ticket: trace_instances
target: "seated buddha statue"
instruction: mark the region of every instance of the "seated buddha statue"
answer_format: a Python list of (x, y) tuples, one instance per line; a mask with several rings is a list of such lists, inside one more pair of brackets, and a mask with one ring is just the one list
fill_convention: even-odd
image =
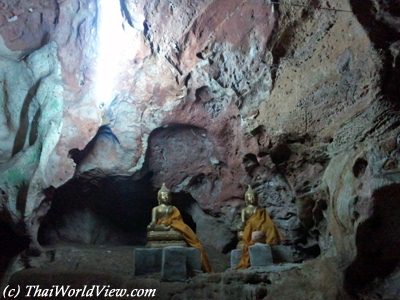
[(250, 265), (248, 247), (256, 243), (266, 243), (271, 245), (279, 243), (282, 239), (282, 237), (269, 215), (266, 209), (258, 206), (257, 197), (250, 185), (245, 194), (245, 201), (246, 205), (241, 212), (241, 223), (240, 230), (238, 233), (239, 243), (238, 247), (242, 248), (242, 257), (237, 268), (246, 268)]
[(164, 183), (163, 184), (157, 195), (158, 201), (158, 205), (152, 209), (151, 221), (147, 228), (148, 231), (147, 236), (148, 242), (148, 246), (153, 247), (178, 246), (187, 246), (182, 234), (175, 230), (169, 225), (166, 225), (159, 221), (171, 215), (175, 207), (171, 204), (170, 193)]
[(251, 187), (252, 186), (248, 185), (248, 189), (245, 193), (245, 208), (242, 209), (241, 214), (241, 221), (238, 227), (238, 230), (237, 237), (239, 241), (238, 246), (238, 248), (242, 248), (243, 244), (243, 231), (248, 219), (255, 213), (258, 207), (256, 198), (254, 192)]
[(175, 206), (171, 205), (171, 196), (170, 192), (165, 185), (164, 182), (158, 193), (158, 199), (159, 205), (152, 209), (152, 216), (150, 224), (147, 226), (148, 232), (147, 236), (148, 240), (148, 246), (153, 247), (178, 246), (190, 246), (199, 249), (201, 254), (202, 268), (204, 272), (211, 272), (211, 268), (205, 251), (193, 230), (186, 224), (185, 224), (179, 211)]

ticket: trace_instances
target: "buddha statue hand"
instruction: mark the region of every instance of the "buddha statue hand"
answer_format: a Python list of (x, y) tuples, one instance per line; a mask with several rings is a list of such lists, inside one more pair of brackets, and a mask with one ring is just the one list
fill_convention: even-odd
[(237, 224), (236, 229), (238, 231), (243, 231), (245, 226), (245, 223), (242, 221), (241, 221)]
[(171, 228), (171, 226), (169, 226), (162, 224), (150, 223), (147, 227), (148, 230), (151, 231), (169, 231)]
[(245, 225), (243, 222), (239, 222), (241, 223), (237, 224), (236, 228), (235, 228), (237, 232), (237, 236), (239, 240), (241, 240), (243, 235), (243, 232)]

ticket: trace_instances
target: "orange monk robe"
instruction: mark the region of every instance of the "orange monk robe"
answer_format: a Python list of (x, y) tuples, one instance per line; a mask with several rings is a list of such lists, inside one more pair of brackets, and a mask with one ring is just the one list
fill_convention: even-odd
[(211, 267), (206, 253), (199, 240), (196, 235), (189, 226), (184, 223), (180, 213), (178, 209), (174, 207), (172, 212), (167, 216), (160, 218), (157, 222), (157, 224), (163, 224), (167, 226), (171, 226), (174, 229), (182, 234), (187, 244), (191, 246), (200, 250), (201, 254), (202, 270), (205, 272), (212, 272)]
[(256, 212), (249, 218), (245, 226), (243, 233), (243, 242), (244, 242), (241, 259), (237, 267), (238, 269), (243, 268), (248, 268), (250, 264), (249, 250), (249, 246), (253, 245), (252, 238), (252, 231), (263, 231), (266, 235), (266, 243), (272, 245), (279, 243), (283, 239), (277, 228), (271, 219), (265, 208), (258, 208)]

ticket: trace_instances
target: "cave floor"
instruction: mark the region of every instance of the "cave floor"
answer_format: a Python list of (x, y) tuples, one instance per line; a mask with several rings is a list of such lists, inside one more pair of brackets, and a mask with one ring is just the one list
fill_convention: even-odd
[[(19, 270), (15, 267), (12, 275), (8, 277), (8, 283), (12, 284), (18, 284), (22, 286), (31, 285), (39, 285), (43, 287), (50, 287), (54, 285), (67, 285), (79, 287), (86, 285), (108, 285), (115, 288), (125, 288), (129, 289), (140, 288), (157, 289), (159, 296), (155, 299), (181, 299), (178, 295), (185, 299), (186, 293), (201, 293), (197, 299), (223, 299), (230, 295), (235, 299), (250, 296), (250, 300), (266, 294), (267, 286), (273, 283), (274, 279), (279, 279), (282, 272), (301, 268), (302, 264), (278, 264), (266, 267), (251, 268), (244, 270), (235, 270), (229, 269), (223, 272), (196, 275), (185, 282), (161, 282), (159, 274), (152, 274), (144, 276), (134, 276), (134, 260), (133, 253), (134, 247), (130, 246), (107, 247), (103, 246), (77, 246), (65, 245), (54, 248), (46, 248), (44, 254), (36, 258), (29, 257), (30, 268)], [(28, 258), (21, 257), (22, 262)]]

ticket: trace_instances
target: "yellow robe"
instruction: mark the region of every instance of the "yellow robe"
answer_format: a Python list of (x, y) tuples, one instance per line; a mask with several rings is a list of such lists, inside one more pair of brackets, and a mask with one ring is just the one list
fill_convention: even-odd
[(266, 243), (271, 245), (279, 243), (283, 239), (277, 228), (271, 219), (265, 208), (258, 208), (256, 212), (247, 220), (243, 233), (243, 242), (244, 242), (241, 259), (236, 269), (247, 268), (250, 266), (249, 248), (252, 244), (252, 235), (251, 237), (253, 231), (261, 231), (265, 232), (266, 236)]
[(174, 229), (182, 234), (187, 244), (191, 246), (200, 250), (201, 254), (202, 270), (208, 273), (212, 271), (207, 255), (199, 240), (196, 235), (189, 226), (184, 223), (180, 213), (178, 209), (174, 207), (172, 212), (167, 216), (165, 216), (157, 221), (157, 224), (163, 224), (167, 226), (171, 226)]

